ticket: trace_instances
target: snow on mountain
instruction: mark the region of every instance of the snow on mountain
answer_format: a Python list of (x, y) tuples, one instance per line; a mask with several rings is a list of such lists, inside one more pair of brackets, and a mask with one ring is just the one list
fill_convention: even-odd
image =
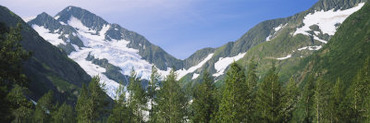
[(60, 38), (59, 39), (60, 34), (53, 32), (48, 29), (44, 28), (43, 26), (33, 25), (32, 24), (32, 28), (40, 34), (38, 35), (40, 35), (46, 40), (52, 44), (56, 46), (60, 45), (58, 44), (65, 44), (63, 45), (67, 44)]
[(197, 79), (195, 78), (199, 77), (200, 74), (194, 73), (192, 77), (192, 80)]
[(26, 22), (28, 22), (36, 18), (38, 16), (32, 16), (31, 17), (27, 17), (21, 18)]
[(336, 31), (336, 24), (340, 24), (349, 16), (353, 13), (357, 11), (362, 8), (365, 3), (361, 3), (356, 6), (352, 8), (344, 10), (340, 10), (334, 11), (334, 9), (327, 11), (322, 10), (320, 11), (316, 11), (305, 16), (303, 21), (304, 25), (296, 30), (294, 34), (294, 35), (298, 34), (311, 35), (306, 31), (311, 31), (310, 26), (314, 25), (318, 25), (321, 30), (324, 33), (322, 34), (334, 35)]
[(266, 41), (270, 41), (273, 37), (273, 35), (281, 29), (285, 27), (287, 24), (282, 25), (284, 24), (280, 24), (280, 25), (276, 27), (272, 30), (276, 31), (274, 32), (267, 37), (266, 36)]
[(322, 48), (322, 46), (320, 45), (318, 46), (309, 46), (303, 47), (298, 49), (298, 51), (307, 50), (305, 49), (312, 50), (318, 50)]
[(226, 69), (229, 65), (235, 61), (237, 61), (242, 58), (243, 58), (243, 56), (247, 53), (240, 53), (237, 55), (232, 57), (228, 57), (222, 58), (224, 57), (218, 58), (220, 59), (216, 62), (215, 62), (214, 66), (217, 72), (218, 73), (214, 73), (213, 76), (216, 77), (223, 75)]
[(290, 54), (284, 57), (276, 58), (278, 60), (284, 60), (289, 58), (293, 55)]
[(212, 53), (210, 54), (205, 58), (204, 59), (204, 60), (197, 64), (198, 65), (193, 66), (186, 70), (187, 69), (181, 69), (176, 71), (177, 75), (178, 73), (177, 80), (178, 80), (182, 78), (184, 76), (189, 73), (191, 73), (200, 68), (209, 60), (211, 59), (214, 54)]

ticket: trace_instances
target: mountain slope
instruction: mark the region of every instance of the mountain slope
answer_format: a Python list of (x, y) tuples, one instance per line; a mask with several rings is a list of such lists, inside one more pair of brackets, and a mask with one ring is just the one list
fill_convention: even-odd
[[(263, 75), (262, 71), (266, 71), (270, 67), (272, 62), (274, 62), (280, 70), (279, 74), (284, 82), (291, 76), (295, 74), (294, 68), (298, 67), (301, 60), (324, 46), (331, 38), (335, 33), (337, 29), (344, 20), (353, 13), (359, 10), (367, 0), (320, 0), (320, 1), (307, 10), (290, 17), (265, 21), (257, 25), (251, 29), (239, 39), (237, 41), (228, 43), (221, 47), (215, 50), (215, 55), (201, 69), (210, 71), (217, 80), (222, 80), (223, 76), (222, 72), (226, 69), (217, 69), (225, 65), (218, 65), (215, 63), (220, 62), (226, 58), (231, 58), (246, 68), (246, 66), (252, 58), (257, 62), (259, 66), (257, 71), (261, 71), (259, 75)], [(190, 79), (189, 75), (182, 80)], [(244, 54), (241, 59), (238, 55)]]
[(65, 101), (72, 102), (76, 101), (78, 90), (82, 85), (84, 83), (88, 83), (91, 79), (81, 67), (73, 61), (66, 56), (62, 51), (46, 41), (35, 31), (19, 17), (15, 14), (6, 8), (0, 5), (0, 22), (5, 23), (9, 27), (15, 27), (16, 23), (21, 23), (22, 27), (21, 34), (23, 39), (21, 42), (22, 47), (26, 50), (32, 52), (32, 57), (24, 63), (23, 68), (25, 74), (29, 80), (29, 88), (31, 92), (30, 97), (35, 100), (39, 98), (50, 89), (56, 92), (57, 99), (61, 101)]
[(308, 57), (301, 63), (303, 67), (301, 76), (305, 76), (304, 72), (305, 73), (310, 72), (320, 73), (323, 78), (329, 80), (335, 80), (340, 77), (342, 81), (344, 81), (348, 86), (359, 69), (363, 67), (365, 60), (370, 58), (370, 4), (366, 3), (362, 9), (355, 13), (345, 20), (336, 33), (331, 39), (328, 44), (321, 49), (317, 52), (315, 52), (312, 56)]

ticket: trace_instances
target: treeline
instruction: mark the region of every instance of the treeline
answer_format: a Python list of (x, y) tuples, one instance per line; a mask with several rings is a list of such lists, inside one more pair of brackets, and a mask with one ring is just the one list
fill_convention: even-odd
[(206, 71), (201, 75), (201, 81), (193, 87), (183, 86), (176, 78), (176, 74), (173, 69), (163, 80), (154, 66), (152, 72), (148, 86), (144, 88), (142, 81), (133, 70), (130, 76), (128, 87), (121, 86), (117, 89), (114, 105), (110, 106), (109, 98), (105, 93), (104, 86), (100, 82), (99, 77), (93, 77), (89, 85), (83, 85), (79, 94), (76, 106), (72, 106), (65, 103), (60, 104), (54, 99), (53, 92), (49, 91), (36, 102), (32, 102), (24, 96), (27, 92), (27, 84), (21, 68), (22, 62), (28, 58), (31, 54), (22, 49), (19, 43), (21, 39), (20, 27), (7, 29), (4, 25), (0, 25), (0, 47), (0, 114), (1, 122), (44, 122), (71, 123), (76, 122), (83, 123), (102, 122), (117, 123), (132, 122), (136, 123), (147, 122), (160, 123), (197, 122), (231, 122), (235, 123), (244, 122), (309, 122), (370, 122), (370, 98), (369, 57), (351, 82), (344, 82), (339, 78), (335, 80), (326, 80), (316, 73), (308, 73), (303, 82), (297, 82), (293, 76), (287, 83), (279, 81), (278, 71), (274, 66), (261, 77), (256, 74), (257, 63), (251, 61), (246, 70), (236, 63), (231, 64), (227, 72), (222, 86), (216, 88), (213, 77)]

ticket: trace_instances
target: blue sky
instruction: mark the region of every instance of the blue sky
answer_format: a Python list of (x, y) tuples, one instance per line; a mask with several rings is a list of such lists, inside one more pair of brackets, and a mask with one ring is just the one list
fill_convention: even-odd
[(271, 19), (287, 17), (308, 9), (319, 0), (2, 0), (0, 4), (7, 7), (22, 17), (30, 17), (45, 12), (53, 16), (67, 6), (70, 5), (78, 6), (88, 10), (98, 15), (111, 23), (116, 23), (128, 29), (136, 32), (144, 36), (152, 43), (161, 47), (170, 54), (178, 58), (183, 59), (189, 56), (197, 50), (207, 47), (218, 47), (230, 41), (234, 41), (238, 39), (252, 27), (262, 21)]

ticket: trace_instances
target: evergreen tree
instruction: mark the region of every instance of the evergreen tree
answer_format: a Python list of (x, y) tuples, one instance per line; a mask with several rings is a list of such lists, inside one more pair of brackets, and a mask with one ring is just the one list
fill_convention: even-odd
[(283, 98), (282, 87), (279, 81), (278, 82), (279, 79), (277, 74), (275, 71), (275, 67), (273, 66), (269, 71), (260, 84), (257, 93), (256, 106), (259, 113), (260, 118), (259, 120), (267, 122), (282, 122), (283, 113), (280, 111), (284, 110), (281, 108), (283, 107), (281, 102)]
[(370, 89), (369, 70), (370, 72), (369, 65), (369, 59), (368, 57), (365, 61), (364, 65), (358, 72), (355, 76), (351, 85), (349, 89), (349, 91), (346, 98), (350, 101), (350, 104), (349, 105), (352, 111), (352, 112), (349, 113), (352, 114), (349, 118), (354, 120), (351, 122), (363, 122), (366, 118), (366, 114), (365, 114), (368, 109), (365, 106), (367, 102), (365, 98), (370, 94)]
[(113, 110), (112, 114), (109, 116), (108, 121), (110, 123), (119, 123), (130, 122), (134, 122), (134, 120), (132, 110), (127, 107), (127, 102), (125, 97), (126, 91), (125, 93), (124, 88), (122, 84), (121, 84), (117, 90), (116, 94), (117, 96)]
[(75, 112), (73, 110), (72, 106), (69, 105), (65, 103), (64, 103), (53, 113), (52, 114), (52, 121), (55, 123), (75, 123), (76, 121)]
[(173, 123), (184, 122), (185, 114), (186, 116), (186, 111), (187, 101), (185, 95), (178, 82), (176, 79), (176, 75), (174, 69), (172, 69), (169, 74), (166, 78), (161, 88), (158, 92), (157, 99), (158, 108), (156, 116), (158, 118), (158, 122)]
[(28, 122), (32, 121), (32, 116), (33, 112), (32, 107), (33, 109), (33, 104), (28, 100), (26, 98), (24, 95), (24, 94), (27, 90), (27, 89), (18, 85), (15, 85), (13, 89), (11, 90), (7, 96), (7, 100), (9, 100), (10, 104), (10, 109), (12, 117), (14, 118), (12, 122), (19, 123)]
[(245, 81), (245, 77), (244, 70), (235, 62), (230, 65), (230, 69), (228, 71), (226, 75), (225, 82), (225, 89), (224, 89), (222, 98), (219, 106), (219, 110), (217, 116), (218, 123), (219, 122), (242, 122), (246, 120), (247, 112), (247, 105), (248, 93), (248, 89), (247, 85)]
[(343, 83), (340, 78), (338, 78), (332, 90), (332, 93), (329, 104), (330, 111), (329, 111), (331, 116), (330, 120), (333, 122), (342, 122), (348, 120), (343, 117), (345, 117), (344, 112), (345, 112), (344, 105), (343, 100), (344, 102), (344, 97), (345, 93), (344, 92), (344, 88)]
[(38, 100), (34, 114), (34, 121), (37, 122), (43, 123), (47, 123), (51, 121), (51, 117), (50, 114), (54, 107), (53, 101), (53, 91), (49, 90), (49, 92), (45, 94)]
[(105, 108), (108, 104), (107, 99), (108, 98), (105, 93), (101, 86), (102, 86), (99, 82), (100, 78), (96, 76), (95, 77), (94, 76), (89, 84), (88, 89), (87, 87), (83, 85), (80, 96), (78, 98), (76, 108), (77, 114), (77, 118), (78, 122), (89, 123), (96, 121), (102, 120), (102, 116), (104, 116), (106, 112)]
[(160, 76), (158, 72), (158, 71), (154, 65), (152, 67), (152, 71), (150, 80), (148, 88), (148, 95), (147, 95), (150, 102), (149, 115), (149, 122), (153, 122), (152, 123), (156, 122), (155, 114), (156, 110), (155, 112), (155, 107), (154, 102), (155, 104), (155, 99), (157, 92), (157, 90), (156, 90), (159, 86), (159, 82)]
[(252, 122), (256, 120), (254, 115), (256, 114), (256, 103), (255, 105), (256, 97), (256, 93), (258, 78), (256, 74), (256, 69), (257, 65), (252, 59), (250, 63), (248, 66), (247, 74), (246, 83), (248, 87), (248, 98), (246, 100), (248, 101), (246, 105), (247, 107), (246, 111), (248, 115), (247, 116), (247, 121), (248, 121)]
[(284, 97), (282, 101), (283, 106), (282, 109), (283, 109), (282, 112), (284, 116), (283, 117), (283, 122), (289, 122), (293, 117), (293, 113), (296, 109), (297, 108), (297, 104), (298, 100), (299, 92), (297, 85), (297, 84), (292, 76), (286, 86), (286, 88), (284, 92)]
[(214, 97), (215, 92), (215, 88), (213, 84), (213, 79), (207, 71), (206, 70), (203, 74), (202, 82), (200, 85), (196, 86), (196, 90), (194, 96), (192, 107), (193, 110), (195, 115), (192, 117), (192, 121), (194, 122), (198, 122), (207, 123), (211, 121), (212, 115), (216, 112), (215, 107), (216, 97)]
[(303, 92), (302, 92), (299, 104), (300, 105), (299, 107), (301, 111), (302, 109), (303, 114), (299, 114), (297, 115), (302, 115), (302, 118), (299, 119), (303, 120), (298, 122), (302, 122), (309, 123), (313, 122), (313, 103), (314, 87), (314, 78), (312, 74), (310, 74), (307, 78), (306, 82), (303, 88)]
[(314, 96), (313, 94), (314, 101), (313, 106), (314, 110), (315, 118), (314, 117), (315, 122), (319, 123), (320, 122), (328, 122), (330, 121), (330, 117), (328, 107), (329, 97), (330, 93), (329, 92), (329, 88), (330, 88), (326, 82), (321, 79), (323, 78), (319, 78), (316, 82), (316, 83), (314, 91)]
[[(9, 88), (13, 88), (14, 84), (22, 85), (26, 85), (25, 80), (25, 76), (22, 72), (22, 62), (27, 59), (31, 54), (23, 49), (19, 42), (23, 39), (20, 33), (21, 29), (21, 24), (17, 24), (17, 27), (9, 29), (5, 24), (0, 22), (0, 118), (0, 122), (9, 122), (12, 120), (10, 102), (6, 97), (10, 91)], [(11, 107), (14, 108), (16, 107)]]
[(134, 115), (135, 115), (134, 122), (144, 122), (143, 117), (143, 112), (147, 110), (146, 107), (146, 102), (147, 102), (145, 90), (142, 87), (141, 81), (139, 77), (137, 77), (136, 72), (133, 70), (132, 70), (130, 78), (130, 82), (128, 87), (129, 95), (130, 95), (128, 99), (128, 107), (132, 110)]

